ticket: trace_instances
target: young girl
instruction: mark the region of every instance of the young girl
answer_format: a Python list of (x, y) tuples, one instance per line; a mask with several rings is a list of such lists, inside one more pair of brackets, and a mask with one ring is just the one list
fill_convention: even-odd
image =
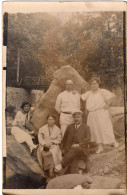
[(91, 90), (81, 95), (82, 100), (85, 101), (86, 101), (86, 109), (87, 109), (89, 113), (88, 115), (87, 124), (90, 128), (91, 134), (91, 140), (92, 142), (96, 142), (98, 145), (98, 149), (96, 153), (100, 153), (103, 152), (103, 144), (113, 144), (115, 148), (119, 146), (118, 142), (116, 142), (113, 131), (113, 127), (110, 116), (108, 108), (115, 96), (114, 94), (107, 90), (99, 88), (99, 79), (97, 78), (92, 78), (91, 81)]

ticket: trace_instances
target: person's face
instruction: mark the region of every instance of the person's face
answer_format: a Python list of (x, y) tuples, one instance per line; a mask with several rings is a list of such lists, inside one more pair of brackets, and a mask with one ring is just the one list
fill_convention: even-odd
[(30, 105), (28, 104), (26, 104), (23, 108), (24, 112), (27, 113), (28, 113), (30, 109)]
[(47, 122), (49, 126), (53, 126), (55, 123), (55, 119), (51, 116), (50, 115), (47, 121)]
[(80, 114), (74, 114), (73, 116), (74, 122), (76, 125), (80, 124), (82, 121), (82, 115)]
[(99, 87), (99, 85), (97, 81), (93, 81), (92, 83), (91, 81), (91, 87), (92, 91), (96, 91)]
[(68, 91), (72, 91), (73, 87), (73, 82), (69, 81), (67, 82), (66, 83), (66, 90)]

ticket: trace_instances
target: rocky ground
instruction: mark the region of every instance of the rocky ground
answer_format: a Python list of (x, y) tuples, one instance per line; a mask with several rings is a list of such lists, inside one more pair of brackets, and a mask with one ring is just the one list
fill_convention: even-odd
[[(8, 120), (7, 135), (7, 149), (6, 172), (6, 188), (46, 188), (47, 183), (43, 171), (38, 162), (36, 156), (32, 156), (29, 154), (29, 150), (26, 145), (17, 143), (15, 139), (11, 134), (11, 125), (12, 119)], [(111, 146), (105, 146), (103, 154), (95, 154), (96, 147), (91, 148), (91, 153), (89, 157), (88, 166), (89, 172), (86, 174), (92, 178), (92, 183), (90, 188), (94, 189), (105, 188), (120, 188), (124, 189), (126, 186), (125, 179), (126, 175), (125, 156), (124, 138), (122, 135), (118, 140), (120, 144), (119, 148), (115, 149)], [(76, 179), (76, 183), (69, 182), (66, 187), (66, 180), (72, 180), (73, 182), (74, 175), (69, 175), (69, 178), (67, 179), (68, 175), (66, 175), (66, 178), (62, 178), (57, 177), (48, 183), (47, 188), (61, 188), (61, 181), (62, 183), (62, 188), (67, 188), (65, 187), (71, 188), (82, 183)], [(81, 169), (77, 173), (77, 169), (75, 172), (80, 177), (82, 173)], [(118, 130), (118, 125), (117, 128)], [(60, 186), (59, 184), (60, 181)], [(120, 125), (121, 128), (121, 124)]]
[[(88, 164), (88, 170), (89, 170), (87, 174), (82, 174), (81, 169), (79, 173), (71, 174), (64, 176), (57, 176), (56, 178), (49, 181), (48, 186), (43, 171), (38, 162), (35, 156), (31, 156), (28, 149), (26, 145), (17, 143), (15, 139), (12, 135), (7, 135), (7, 148), (6, 171), (6, 188), (31, 188), (35, 189), (42, 188), (46, 188), (46, 184), (48, 189), (64, 189), (68, 188), (70, 189), (75, 187), (78, 185), (84, 184), (84, 180), (86, 179), (86, 175), (92, 179), (92, 183), (90, 184), (89, 188), (94, 189), (108, 189), (112, 188), (117, 189), (125, 189), (126, 185), (125, 181), (126, 173), (125, 160), (123, 140), (120, 141), (121, 147), (116, 149), (110, 148), (110, 150), (104, 153), (100, 154), (90, 154)], [(74, 180), (74, 177), (78, 179)], [(82, 178), (81, 181), (78, 178)], [(82, 187), (85, 188), (85, 186)]]

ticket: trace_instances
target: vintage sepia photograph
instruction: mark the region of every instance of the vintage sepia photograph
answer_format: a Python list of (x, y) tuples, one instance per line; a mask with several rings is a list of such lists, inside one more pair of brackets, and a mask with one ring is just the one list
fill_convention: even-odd
[[(123, 192), (126, 187), (125, 128), (125, 102), (126, 66), (126, 10), (121, 8), (121, 4), (117, 3), (117, 10), (109, 9), (105, 11), (100, 9), (91, 10), (97, 2), (30, 2), (5, 2), (3, 6), (3, 95), (4, 99), (3, 106), (3, 149), (3, 189), (38, 189), (42, 191), (45, 189), (64, 189), (87, 190), (88, 194), (92, 194), (90, 190), (99, 189), (120, 189), (119, 194)], [(113, 195), (118, 194), (117, 191), (107, 193)], [(127, 4), (122, 4), (125, 9)]]

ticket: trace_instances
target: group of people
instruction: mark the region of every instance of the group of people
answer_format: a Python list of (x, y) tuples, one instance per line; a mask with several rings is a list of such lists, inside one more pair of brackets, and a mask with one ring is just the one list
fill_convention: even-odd
[[(83, 94), (81, 94), (74, 90), (74, 84), (72, 80), (66, 80), (66, 90), (59, 94), (56, 100), (55, 110), (60, 114), (60, 128), (55, 123), (55, 117), (52, 113), (48, 115), (47, 119), (47, 123), (39, 129), (38, 138), (39, 145), (38, 150), (41, 155), (41, 161), (39, 161), (44, 170), (44, 171), (48, 173), (50, 178), (54, 178), (54, 173), (55, 171), (63, 174), (74, 164), (76, 160), (82, 160), (86, 163), (88, 158), (89, 150), (89, 144), (94, 141), (98, 146), (96, 153), (99, 154), (103, 151), (103, 145), (108, 144), (112, 144), (115, 148), (119, 147), (119, 143), (115, 139), (113, 131), (113, 126), (111, 121), (111, 117), (108, 109), (110, 105), (115, 97), (113, 93), (107, 90), (99, 88), (99, 82), (100, 82), (98, 78), (91, 78), (91, 90)], [(12, 129), (12, 133), (16, 139), (19, 143), (26, 142), (29, 147), (31, 152), (37, 147), (32, 141), (31, 132), (28, 131), (26, 125), (26, 120), (28, 120), (28, 114), (31, 115), (30, 109), (31, 105), (26, 101), (22, 106), (22, 111), (18, 111), (14, 121)], [(86, 102), (86, 108), (88, 112), (87, 124), (83, 123), (83, 113), (81, 109), (81, 100)]]

